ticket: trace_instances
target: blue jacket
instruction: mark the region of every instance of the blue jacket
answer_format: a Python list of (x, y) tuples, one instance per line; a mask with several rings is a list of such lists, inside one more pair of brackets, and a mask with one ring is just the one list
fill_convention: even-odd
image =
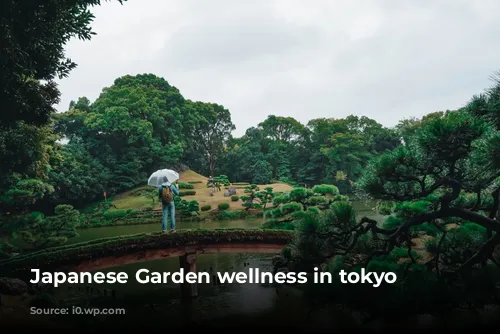
[(179, 192), (177, 188), (177, 187), (172, 184), (169, 185), (169, 183), (162, 183), (158, 188), (158, 194), (160, 201), (162, 198), (162, 191), (164, 187), (170, 187), (170, 188), (174, 194), (175, 195), (179, 196)]

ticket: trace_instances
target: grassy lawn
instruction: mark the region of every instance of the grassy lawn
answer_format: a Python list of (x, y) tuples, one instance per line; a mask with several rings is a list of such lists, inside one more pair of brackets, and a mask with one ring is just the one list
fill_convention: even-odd
[[(219, 191), (215, 192), (213, 197), (210, 196), (210, 189), (206, 187), (207, 178), (191, 170), (180, 173), (180, 177), (179, 182), (183, 183), (196, 182), (202, 181), (199, 183), (192, 183), (196, 192), (196, 194), (192, 196), (183, 196), (182, 198), (189, 201), (194, 200), (198, 201), (200, 207), (207, 204), (211, 205), (212, 209), (216, 209), (218, 204), (221, 203), (226, 202), (230, 204), (230, 210), (243, 210), (242, 201), (240, 200), (233, 202), (230, 197), (224, 197), (224, 187)], [(116, 209), (140, 209), (151, 208), (152, 204), (152, 199), (145, 196), (137, 196), (133, 194), (136, 189), (114, 196), (112, 203), (115, 205)], [(279, 183), (259, 185), (261, 191), (267, 187), (272, 187), (276, 192), (289, 191), (293, 189), (292, 187), (286, 184)], [(245, 185), (235, 185), (238, 197), (245, 195), (244, 190)], [(154, 209), (160, 209), (160, 204), (156, 201)], [(148, 188), (154, 189), (152, 186)]]
[(126, 192), (128, 193), (121, 194), (115, 198), (112, 202), (116, 207), (116, 209), (142, 209), (151, 208), (152, 204), (152, 200), (144, 196), (135, 196), (130, 192)]

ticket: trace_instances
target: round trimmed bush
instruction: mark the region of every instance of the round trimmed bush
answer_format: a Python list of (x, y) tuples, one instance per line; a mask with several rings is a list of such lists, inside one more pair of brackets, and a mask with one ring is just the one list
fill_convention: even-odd
[(218, 209), (222, 211), (229, 209), (230, 206), (229, 203), (225, 202), (223, 203), (219, 203), (218, 205)]
[(234, 201), (238, 201), (239, 200), (239, 196), (235, 195), (233, 195), (232, 197), (231, 195), (231, 200)]
[(209, 204), (207, 204), (200, 207), (201, 211), (209, 211), (211, 209), (211, 205)]
[(320, 184), (313, 187), (312, 191), (321, 195), (338, 195), (339, 193), (339, 188), (333, 185), (324, 184)]

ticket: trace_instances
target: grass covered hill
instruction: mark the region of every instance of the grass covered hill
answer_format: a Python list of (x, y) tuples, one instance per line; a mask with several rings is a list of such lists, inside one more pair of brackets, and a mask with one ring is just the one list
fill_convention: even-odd
[[(189, 201), (196, 200), (200, 206), (210, 205), (213, 209), (217, 208), (218, 204), (226, 202), (230, 205), (228, 211), (233, 210), (242, 210), (242, 201), (232, 201), (230, 197), (224, 197), (224, 187), (221, 188), (221, 191), (216, 191), (213, 197), (210, 196), (210, 189), (206, 187), (208, 178), (199, 174), (192, 170), (187, 170), (180, 173), (179, 183), (192, 185), (193, 189), (180, 189), (182, 198)], [(148, 209), (152, 207), (156, 210), (160, 210), (160, 204), (155, 198), (154, 205), (152, 198), (148, 195), (154, 188), (150, 186), (143, 186), (120, 194), (113, 197), (111, 200), (114, 206), (109, 210), (118, 209), (124, 210), (133, 209)], [(291, 186), (281, 183), (272, 183), (274, 184), (259, 185), (260, 190), (268, 187), (272, 187), (274, 191), (279, 192), (289, 191), (293, 189)], [(249, 184), (239, 183), (235, 183), (230, 186), (237, 188), (237, 196), (244, 196), (244, 188)], [(190, 190), (196, 192), (191, 196)]]
[[(210, 196), (210, 190), (207, 186), (208, 178), (199, 174), (192, 170), (188, 169), (179, 172), (180, 176), (179, 182), (180, 196), (176, 198), (176, 216), (181, 220), (194, 220), (198, 221), (211, 220), (241, 219), (251, 216), (263, 216), (263, 210), (256, 210), (253, 206), (249, 208), (245, 206), (248, 195), (247, 188), (253, 186), (247, 183), (231, 183), (226, 179), (220, 183), (220, 190), (216, 189), (213, 196)], [(155, 187), (144, 185), (110, 197), (100, 202), (94, 203), (81, 210), (82, 219), (78, 227), (93, 227), (128, 224), (139, 224), (158, 223), (161, 213), (161, 204), (158, 198), (158, 193)], [(293, 187), (283, 183), (274, 183), (261, 185), (252, 185), (259, 187), (253, 191), (263, 190), (272, 188), (273, 192), (277, 194), (292, 191)], [(230, 188), (235, 188), (237, 193), (230, 196), (223, 195)], [(224, 175), (216, 178), (224, 179)]]

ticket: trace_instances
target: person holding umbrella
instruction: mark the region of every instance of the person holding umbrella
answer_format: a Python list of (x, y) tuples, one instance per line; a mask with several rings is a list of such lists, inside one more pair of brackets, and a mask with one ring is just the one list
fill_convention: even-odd
[(176, 232), (175, 227), (175, 210), (174, 195), (179, 195), (178, 189), (175, 185), (171, 184), (179, 179), (179, 174), (175, 170), (169, 169), (162, 169), (158, 170), (151, 175), (148, 180), (148, 185), (153, 186), (158, 189), (158, 194), (159, 198), (162, 203), (162, 231), (167, 233), (167, 221), (169, 215), (170, 217), (170, 224), (171, 232)]
[(167, 176), (163, 176), (163, 182), (158, 188), (158, 196), (162, 203), (162, 231), (167, 233), (167, 224), (168, 216), (170, 216), (170, 232), (174, 233), (176, 232), (175, 215), (175, 210), (174, 195), (179, 195), (179, 192), (176, 186), (169, 182)]

